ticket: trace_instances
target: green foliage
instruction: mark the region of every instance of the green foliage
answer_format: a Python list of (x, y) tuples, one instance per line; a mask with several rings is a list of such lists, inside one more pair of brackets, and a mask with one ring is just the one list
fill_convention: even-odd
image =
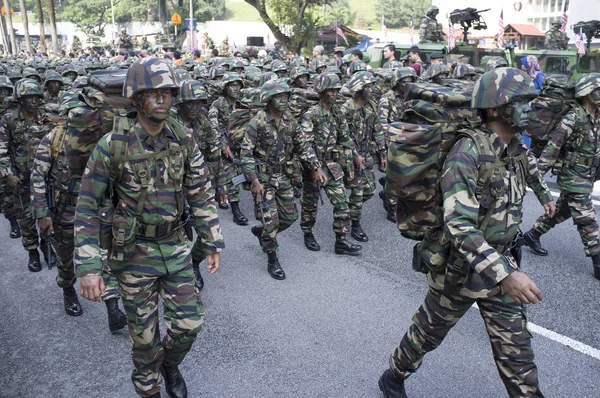
[(422, 1), (420, 0), (377, 0), (376, 15), (379, 20), (384, 16), (386, 26), (389, 28), (398, 28), (410, 26), (410, 17), (412, 14), (416, 30), (418, 29), (421, 19), (425, 16), (425, 12), (432, 3), (431, 0)]
[[(356, 18), (357, 12), (351, 10), (350, 5), (348, 0), (338, 0), (333, 3), (325, 7), (325, 14), (323, 18), (324, 25), (327, 25), (333, 23), (337, 20), (339, 24), (349, 26), (353, 24)], [(319, 12), (316, 9), (315, 12)]]

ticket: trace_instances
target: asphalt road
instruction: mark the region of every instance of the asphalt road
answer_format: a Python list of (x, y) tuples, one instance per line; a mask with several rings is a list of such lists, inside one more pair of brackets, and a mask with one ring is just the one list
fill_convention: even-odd
[[(204, 328), (182, 367), (191, 397), (334, 397), (357, 398), (381, 397), (376, 381), (386, 367), (390, 353), (402, 337), (426, 292), (425, 277), (410, 270), (412, 242), (402, 238), (393, 224), (387, 221), (377, 195), (365, 207), (363, 226), (370, 238), (359, 258), (338, 256), (333, 253), (332, 210), (328, 204), (321, 208), (315, 234), (323, 249), (318, 253), (305, 250), (298, 222), (280, 236), (280, 258), (288, 279), (275, 282), (266, 272), (266, 255), (261, 252), (249, 228), (234, 225), (229, 211), (219, 210), (227, 246), (222, 255), (222, 268), (215, 276), (206, 276), (203, 299), (207, 308)], [(109, 334), (104, 305), (81, 300), (85, 314), (75, 319), (64, 314), (61, 291), (54, 281), (56, 270), (31, 273), (26, 269), (26, 255), (19, 242), (8, 237), (8, 224), (3, 218), (0, 222), (0, 303), (0, 398), (59, 397), (136, 397), (130, 379), (132, 367), (127, 331)], [(600, 282), (593, 279), (590, 259), (585, 258), (577, 231), (571, 222), (564, 223), (542, 238), (551, 255), (543, 259), (525, 251), (523, 270), (533, 277), (545, 296), (541, 304), (528, 307), (531, 322), (596, 348), (600, 348)], [(422, 368), (407, 381), (408, 397), (503, 397), (507, 395), (497, 374), (484, 325), (476, 309), (471, 309), (437, 350), (427, 355)], [(600, 393), (600, 360), (535, 334), (533, 343), (540, 374), (540, 382), (546, 397), (598, 397)], [(542, 211), (531, 193), (526, 200), (525, 231)], [(252, 214), (249, 194), (244, 192), (242, 208), (247, 215)]]

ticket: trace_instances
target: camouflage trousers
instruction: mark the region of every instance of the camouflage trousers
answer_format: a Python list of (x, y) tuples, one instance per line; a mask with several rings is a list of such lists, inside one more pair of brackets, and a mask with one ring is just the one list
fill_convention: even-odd
[(506, 294), (476, 299), (463, 296), (448, 295), (430, 284), (429, 290), (424, 302), (413, 317), (413, 323), (391, 355), (390, 368), (397, 377), (405, 379), (418, 370), (422, 363), (425, 354), (437, 348), (450, 330), (471, 307), (474, 302), (478, 304), (480, 313), (484, 321), (490, 340), (495, 362), (501, 378), (510, 397), (543, 397), (538, 384), (538, 373), (531, 344), (532, 337), (527, 328), (525, 308)]
[(14, 194), (12, 190), (8, 185), (5, 178), (0, 184), (0, 202), (1, 210), (7, 220), (11, 221), (16, 220), (14, 205)]
[(231, 179), (241, 173), (240, 167), (227, 158), (223, 157), (221, 167), (219, 172), (223, 175), (218, 177), (222, 178), (225, 181), (227, 193), (228, 201), (231, 202), (240, 202), (240, 195), (239, 186), (233, 184)]
[[(194, 276), (189, 247), (175, 236), (158, 242), (138, 241), (134, 256), (125, 263), (109, 263), (119, 283), (122, 298), (127, 317), (132, 349), (131, 353), (134, 365), (132, 381), (139, 396), (150, 396), (160, 391), (162, 379), (160, 369), (163, 363), (170, 366), (179, 366), (191, 348), (202, 325), (201, 306), (194, 284)], [(162, 299), (164, 308), (164, 321), (168, 331), (161, 341), (159, 324), (158, 299), (159, 294)]]
[(365, 168), (363, 173), (355, 174), (354, 180), (345, 179), (345, 187), (350, 190), (350, 194), (348, 200), (349, 213), (351, 221), (356, 221), (362, 219), (362, 211), (363, 203), (373, 197), (376, 190), (376, 181), (374, 172), (372, 167), (370, 168)]
[(265, 192), (262, 202), (262, 209), (260, 204), (255, 204), (255, 216), (257, 220), (262, 222), (261, 211), (264, 216), (265, 221), (263, 225), (261, 240), (261, 244), (262, 250), (266, 253), (278, 251), (278, 246), (277, 235), (290, 227), (298, 218), (298, 212), (293, 193), (292, 183), (290, 178), (281, 174), (270, 177), (270, 182), (264, 186)]
[[(23, 184), (22, 192), (20, 192), (21, 199), (23, 206), (18, 222), (21, 230), (22, 242), (24, 249), (28, 251), (37, 249), (40, 245), (45, 248), (46, 242), (46, 238), (39, 236), (36, 226), (36, 221), (33, 216), (31, 206), (31, 199), (30, 195), (29, 180), (27, 183)], [(20, 208), (20, 203), (18, 205)]]
[[(350, 227), (350, 218), (348, 204), (348, 200), (342, 184), (342, 178), (336, 180), (333, 176), (329, 169), (325, 167), (323, 171), (327, 176), (328, 182), (324, 189), (326, 195), (333, 207), (333, 229), (336, 234), (347, 234)], [(301, 201), (301, 228), (304, 233), (311, 233), (316, 222), (319, 199), (319, 189), (317, 183), (312, 179), (310, 170), (303, 169), (303, 187)]]
[(550, 218), (545, 214), (537, 219), (533, 228), (541, 234), (546, 233), (555, 226), (567, 220), (572, 217), (579, 233), (587, 256), (592, 256), (600, 253), (599, 228), (596, 218), (596, 214), (590, 194), (584, 193), (571, 193), (562, 191), (556, 204), (556, 211), (554, 217)]

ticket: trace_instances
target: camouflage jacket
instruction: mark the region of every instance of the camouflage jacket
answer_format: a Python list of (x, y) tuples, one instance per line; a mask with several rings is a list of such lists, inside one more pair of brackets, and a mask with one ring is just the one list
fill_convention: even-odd
[[(241, 152), (242, 169), (249, 182), (259, 178), (263, 183), (272, 166), (289, 167), (288, 171), (279, 171), (291, 177), (294, 159), (299, 158), (307, 168), (315, 170), (320, 166), (314, 151), (311, 132), (300, 129), (298, 124), (289, 111), (284, 112), (278, 125), (270, 113), (261, 109), (252, 119), (249, 124), (243, 140)], [(260, 177), (257, 173), (256, 167), (259, 162)]]
[(444, 40), (442, 30), (441, 24), (438, 23), (437, 20), (426, 16), (421, 21), (419, 28), (419, 35), (421, 43), (435, 42), (440, 42)]
[(312, 138), (316, 156), (321, 164), (339, 163), (348, 171), (353, 171), (354, 145), (350, 136), (348, 125), (341, 110), (335, 105), (333, 105), (329, 114), (320, 102), (308, 110), (301, 119), (300, 128), (304, 134), (310, 135)]
[(553, 29), (546, 32), (545, 42), (544, 45), (545, 49), (552, 50), (566, 50), (568, 46), (568, 40), (567, 34), (558, 30)]
[(221, 149), (223, 150), (228, 147), (228, 138), (227, 134), (228, 130), (228, 116), (234, 109), (239, 107), (241, 104), (233, 104), (223, 96), (217, 98), (210, 107), (208, 118), (215, 135), (221, 143)]
[(60, 129), (66, 129), (66, 125), (62, 124), (53, 129), (50, 133), (43, 138), (38, 146), (31, 175), (31, 194), (33, 215), (35, 219), (52, 216), (49, 206), (47, 194), (47, 185), (55, 187), (56, 190), (55, 201), (58, 202), (58, 193), (66, 193), (69, 191), (70, 175), (66, 161), (66, 145), (64, 140), (61, 148), (51, 148), (56, 134), (62, 134)]
[(349, 99), (342, 108), (342, 111), (348, 124), (350, 136), (354, 143), (354, 157), (359, 155), (365, 157), (366, 163), (369, 168), (373, 165), (373, 161), (379, 162), (379, 159), (385, 159), (385, 138), (379, 122), (376, 110), (376, 105), (374, 101), (368, 101), (364, 107), (360, 107), (354, 99)]
[[(26, 120), (19, 108), (3, 116), (0, 122), (0, 176), (4, 177), (11, 174), (16, 174), (24, 182), (29, 180), (34, 158), (38, 145), (41, 140), (54, 126), (53, 124), (44, 122), (45, 116), (41, 110), (37, 112), (33, 121)], [(12, 152), (16, 164), (12, 164), (10, 152)]]
[(288, 105), (288, 108), (296, 120), (299, 121), (302, 116), (309, 108), (317, 103), (319, 97), (317, 93), (309, 89), (303, 89), (293, 88)]
[(389, 90), (380, 97), (378, 108), (378, 113), (379, 121), (382, 126), (382, 128), (389, 124), (400, 121), (404, 107), (403, 103), (404, 103), (402, 95), (398, 95), (394, 90)]
[(539, 159), (539, 168), (543, 175), (551, 169), (558, 175), (557, 182), (560, 189), (572, 193), (592, 193), (593, 186), (600, 164), (600, 110), (596, 109), (596, 114), (593, 118), (586, 109), (578, 104), (574, 104), (571, 109), (562, 119), (558, 128), (551, 132), (548, 142)]
[[(518, 135), (507, 145), (500, 137), (493, 133), (479, 130), (475, 133), (483, 135), (483, 139), (491, 140), (491, 145), (498, 161), (507, 157), (527, 154), (527, 163), (530, 170), (522, 170), (519, 162), (500, 169), (503, 173), (491, 173), (488, 181), (484, 181), (482, 190), (478, 190), (480, 167), (486, 154), (481, 154), (475, 142), (469, 138), (460, 138), (447, 156), (442, 170), (441, 187), (443, 196), (444, 220), (447, 235), (452, 247), (448, 263), (466, 262), (467, 271), (466, 280), (454, 287), (457, 294), (473, 297), (484, 297), (497, 294), (500, 290), (499, 283), (507, 276), (519, 267), (507, 248), (518, 232), (522, 221), (523, 198), (526, 192), (526, 184), (532, 188), (541, 203), (548, 203), (553, 199), (537, 168), (535, 160)], [(491, 205), (493, 209), (485, 231), (480, 228)]]
[[(162, 225), (178, 221), (177, 191), (181, 188), (193, 215), (197, 233), (203, 244), (204, 252), (208, 254), (221, 251), (224, 245), (210, 180), (203, 156), (189, 134), (184, 153), (184, 173), (181, 187), (176, 187), (173, 179), (168, 171), (172, 168), (170, 156), (148, 161), (149, 185), (142, 208), (140, 223), (152, 225)], [(75, 225), (75, 253), (74, 260), (78, 276), (101, 275), (102, 265), (100, 257), (100, 228), (99, 209), (106, 194), (111, 167), (111, 142), (115, 133), (109, 133), (100, 139), (89, 160), (81, 182), (81, 189), (76, 210)], [(118, 202), (115, 212), (115, 217), (134, 220), (141, 191), (141, 183), (138, 176), (133, 169), (131, 161), (125, 161), (121, 178), (114, 184), (114, 191)], [(174, 133), (166, 126), (160, 134), (154, 137), (148, 134), (135, 118), (127, 136), (128, 154), (147, 153), (156, 153), (168, 151), (171, 142), (178, 142)], [(145, 241), (139, 241), (138, 246)]]

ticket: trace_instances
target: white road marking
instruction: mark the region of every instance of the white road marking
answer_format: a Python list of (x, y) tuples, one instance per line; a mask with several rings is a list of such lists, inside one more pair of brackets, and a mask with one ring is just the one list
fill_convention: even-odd
[[(552, 190), (550, 190), (551, 193), (553, 197), (558, 198), (560, 194), (561, 193)], [(594, 198), (592, 201), (595, 206), (600, 206), (600, 200), (595, 200)], [(527, 186), (527, 191), (530, 192), (534, 192), (528, 187)]]

